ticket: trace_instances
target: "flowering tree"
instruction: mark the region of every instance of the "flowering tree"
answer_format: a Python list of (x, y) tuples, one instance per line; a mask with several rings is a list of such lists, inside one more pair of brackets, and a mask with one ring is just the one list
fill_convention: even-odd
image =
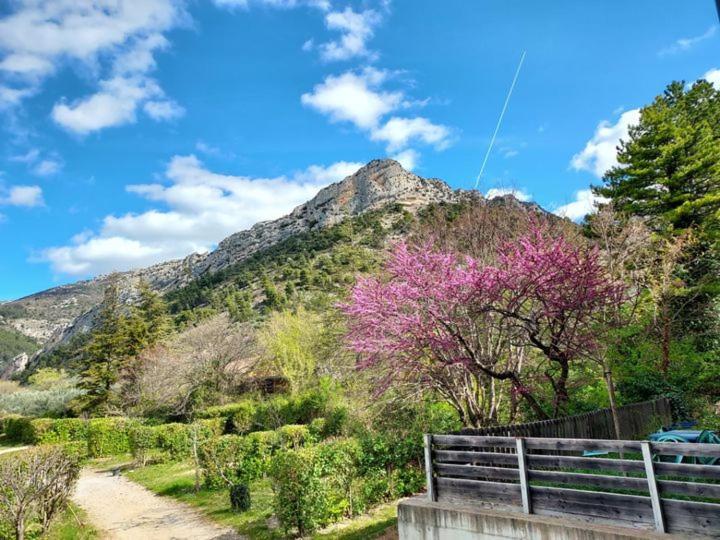
[(360, 356), (359, 369), (375, 368), (384, 374), (384, 387), (396, 381), (407, 381), (437, 390), (453, 404), (467, 424), (478, 425), (494, 421), (497, 417), (498, 398), (496, 384), (509, 385), (514, 395), (521, 396), (540, 418), (548, 416), (522, 375), (525, 352), (530, 348), (538, 349), (556, 370), (547, 369), (545, 375), (554, 390), (553, 414), (561, 412), (568, 399), (567, 385), (570, 362), (584, 358), (594, 346), (594, 312), (606, 303), (621, 301), (622, 289), (607, 279), (595, 250), (573, 246), (562, 238), (553, 238), (545, 228), (535, 226), (515, 244), (504, 246), (498, 254), (498, 265), (482, 265), (472, 258), (434, 251), (429, 243), (413, 248), (403, 243), (397, 245), (386, 265), (384, 276), (359, 279), (343, 309), (349, 320), (348, 343)]
[(541, 227), (532, 227), (528, 234), (515, 243), (505, 245), (500, 252), (497, 284), (502, 293), (502, 299), (493, 307), (515, 321), (522, 330), (521, 335), (526, 345), (539, 350), (555, 369), (546, 369), (545, 375), (554, 392), (553, 416), (562, 412), (569, 399), (567, 386), (571, 362), (592, 359), (604, 329), (603, 316), (609, 306), (620, 305), (625, 301), (625, 286), (611, 278), (601, 263), (598, 248), (572, 245), (562, 236), (554, 237)]

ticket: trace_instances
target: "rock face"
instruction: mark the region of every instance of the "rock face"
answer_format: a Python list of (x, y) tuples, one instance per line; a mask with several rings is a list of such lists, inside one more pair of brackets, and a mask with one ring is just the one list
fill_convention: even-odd
[(393, 203), (400, 204), (412, 210), (436, 202), (456, 200), (457, 194), (446, 184), (439, 180), (422, 178), (403, 169), (399, 163), (393, 160), (376, 160), (369, 163), (354, 174), (321, 190), (313, 199), (297, 207), (289, 214), (277, 220), (258, 223), (248, 230), (233, 234), (221, 242), (216, 250), (193, 267), (194, 277), (207, 272), (214, 272), (243, 259), (262, 249), (301, 232), (334, 225), (346, 218)]
[(4, 369), (0, 373), (0, 380), (7, 380), (11, 378), (14, 374), (20, 373), (25, 370), (29, 362), (29, 356), (25, 353), (21, 353), (13, 358), (9, 363), (5, 365)]
[(297, 207), (289, 214), (277, 220), (258, 223), (248, 230), (235, 233), (221, 242), (215, 251), (208, 254), (194, 254), (183, 259), (158, 264), (148, 268), (105, 276), (51, 289), (2, 305), (6, 313), (8, 309), (15, 310), (14, 316), (6, 316), (0, 324), (7, 324), (45, 344), (46, 348), (65, 341), (77, 333), (86, 331), (91, 328), (105, 289), (112, 279), (117, 279), (123, 302), (132, 302), (139, 280), (147, 282), (153, 289), (164, 292), (180, 287), (195, 278), (209, 272), (215, 272), (240, 261), (263, 249), (301, 232), (334, 225), (346, 218), (393, 203), (399, 204), (412, 211), (432, 203), (457, 201), (461, 195), (439, 180), (422, 178), (403, 169), (397, 161), (375, 159), (354, 174), (321, 190), (313, 199)]

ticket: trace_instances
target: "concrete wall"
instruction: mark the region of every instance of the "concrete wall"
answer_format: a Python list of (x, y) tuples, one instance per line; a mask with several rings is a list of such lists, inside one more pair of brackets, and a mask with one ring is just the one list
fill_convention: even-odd
[(652, 531), (604, 526), (566, 518), (530, 515), (509, 511), (504, 511), (462, 506), (458, 504), (431, 502), (423, 495), (401, 502), (398, 507), (398, 528), (400, 540), (504, 540), (508, 539), (531, 540), (626, 540), (638, 538), (666, 540), (679, 537), (669, 535), (661, 535)]

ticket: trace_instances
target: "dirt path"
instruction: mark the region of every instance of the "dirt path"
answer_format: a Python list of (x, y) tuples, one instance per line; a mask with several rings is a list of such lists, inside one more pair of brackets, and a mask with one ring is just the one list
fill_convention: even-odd
[(240, 540), (243, 538), (232, 531), (210, 523), (193, 509), (180, 503), (156, 495), (139, 485), (121, 476), (112, 476), (111, 473), (85, 469), (81, 475), (73, 500), (86, 511), (90, 520), (103, 534), (103, 538), (115, 540), (177, 540), (184, 539), (211, 540)]
[(23, 450), (30, 447), (28, 446), (22, 446), (18, 447), (0, 448), (0, 454), (2, 454), (14, 452), (22, 450)]

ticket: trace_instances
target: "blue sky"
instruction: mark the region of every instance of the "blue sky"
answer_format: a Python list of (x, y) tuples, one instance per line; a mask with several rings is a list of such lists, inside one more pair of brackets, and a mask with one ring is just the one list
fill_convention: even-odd
[(212, 248), (223, 237), (263, 219), (275, 219), (372, 158), (393, 156), (422, 176), (442, 178), (457, 188), (472, 188), (522, 50), (528, 53), (479, 190), (491, 196), (510, 188), (550, 209), (577, 219), (593, 206), (587, 189), (614, 160), (614, 146), (637, 116), (637, 108), (647, 103), (671, 81), (706, 77), (720, 86), (720, 31), (713, 1), (638, 0), (634, 1), (372, 0), (353, 2), (334, 0), (99, 0), (89, 7), (73, 0), (0, 0), (0, 236), (4, 253), (0, 261), (0, 299), (9, 299), (100, 273), (136, 267)]

